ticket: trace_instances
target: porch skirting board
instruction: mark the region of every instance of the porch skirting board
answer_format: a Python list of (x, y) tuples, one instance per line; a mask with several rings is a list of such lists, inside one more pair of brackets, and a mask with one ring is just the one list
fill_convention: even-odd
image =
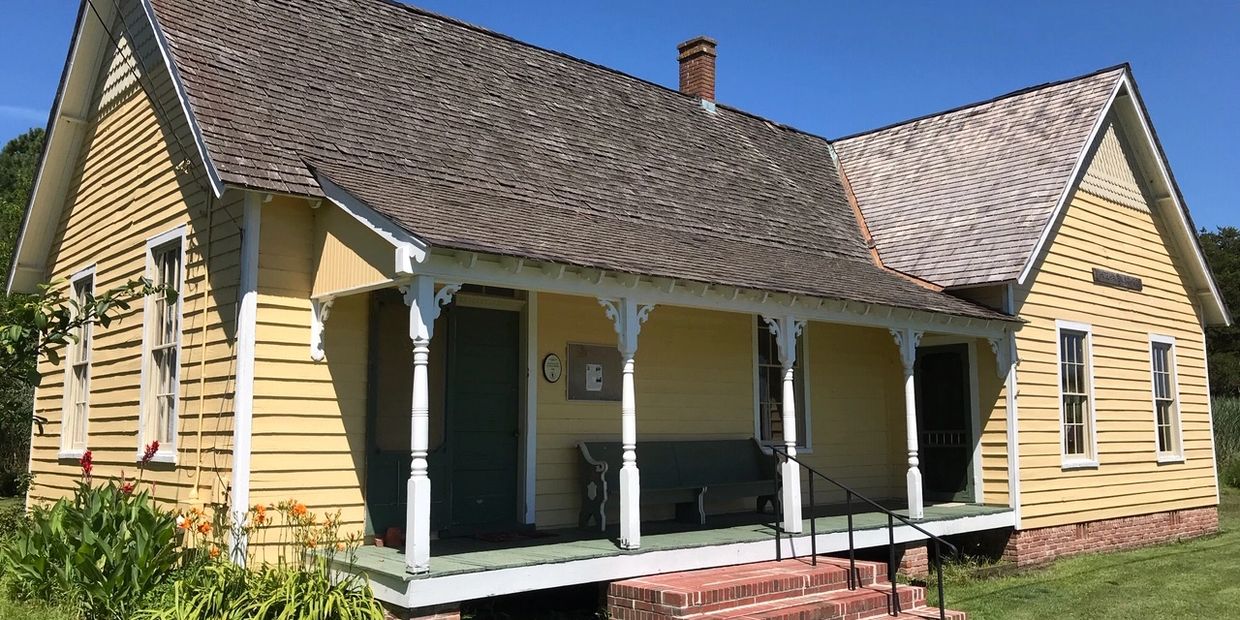
[(1211, 507), (1187, 509), (1042, 528), (1013, 531), (1007, 541), (1003, 551), (1003, 558), (1021, 567), (1043, 564), (1058, 558), (1086, 553), (1131, 549), (1204, 536), (1218, 532), (1218, 507)]
[[(420, 608), (515, 593), (586, 583), (609, 581), (663, 573), (769, 561), (775, 558), (775, 540), (741, 542), (662, 550), (620, 551), (601, 557), (500, 568), (480, 568), (477, 572), (454, 573), (437, 576), (434, 571), (419, 576), (403, 575), (403, 583), (397, 584), (379, 574), (371, 574), (371, 586), (378, 600), (401, 607)], [(922, 526), (938, 537), (1014, 527), (1014, 517), (1011, 510), (989, 514), (923, 522)], [(886, 527), (872, 527), (855, 531), (855, 544), (858, 549), (883, 547), (889, 542)], [(817, 548), (820, 554), (845, 552), (848, 548), (848, 532), (818, 533)], [(780, 555), (785, 558), (807, 555), (810, 550), (810, 538), (807, 534), (780, 539)], [(895, 543), (924, 541), (923, 535), (907, 526), (897, 525), (893, 531)]]

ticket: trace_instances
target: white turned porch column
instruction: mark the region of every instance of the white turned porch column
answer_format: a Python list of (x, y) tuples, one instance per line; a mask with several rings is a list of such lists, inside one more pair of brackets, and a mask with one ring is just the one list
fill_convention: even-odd
[(906, 419), (906, 433), (908, 456), (908, 469), (906, 477), (909, 516), (913, 519), (922, 519), (924, 515), (924, 504), (922, 478), (919, 468), (918, 449), (918, 435), (915, 381), (915, 365), (917, 348), (923, 333), (906, 328), (889, 330), (899, 348), (904, 374), (904, 388)]
[[(789, 456), (796, 457), (797, 435), (794, 369), (797, 353), (797, 340), (805, 328), (806, 322), (790, 315), (782, 317), (762, 317), (777, 342), (783, 374), (781, 411), (782, 415), (782, 434), (785, 450)], [(785, 531), (791, 533), (801, 533), (803, 529), (800, 465), (785, 458), (780, 464), (782, 483), (781, 501), (784, 515), (782, 526)]]
[(430, 514), (431, 482), (428, 475), (429, 423), (429, 399), (428, 364), (435, 319), (439, 316), (441, 305), (449, 303), (461, 284), (445, 284), (436, 294), (433, 278), (417, 275), (403, 290), (404, 298), (410, 309), (409, 327), (413, 348), (411, 424), (411, 449), (412, 463), (407, 488), (406, 542), (405, 551), (407, 571), (413, 573), (428, 573), (430, 566)]
[(620, 547), (627, 549), (638, 549), (640, 545), (640, 483), (636, 457), (636, 414), (634, 372), (634, 360), (637, 348), (637, 339), (642, 325), (654, 308), (654, 304), (639, 304), (630, 298), (610, 299), (599, 298), (599, 302), (603, 307), (608, 318), (612, 320), (618, 339), (618, 347), (622, 360), (622, 388), (621, 417), (622, 465), (619, 475), (621, 513), (620, 518)]

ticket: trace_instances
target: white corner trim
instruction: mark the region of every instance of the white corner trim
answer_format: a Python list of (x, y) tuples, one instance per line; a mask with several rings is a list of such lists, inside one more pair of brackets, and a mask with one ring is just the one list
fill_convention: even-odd
[[(1019, 352), (1016, 332), (1008, 331), (1004, 342), (998, 346), (1007, 346), (1008, 369), (1005, 374), (1006, 418), (1006, 431), (1008, 459), (1009, 502), (1014, 512), (1014, 526), (1016, 530), (1022, 529), (1021, 500), (1019, 419), (1018, 402), (1019, 383), (1018, 375)], [(1003, 301), (1004, 312), (1015, 316), (1015, 283), (1007, 283), (1004, 288), (1005, 293)]]
[[(240, 305), (237, 319), (233, 438), (232, 472), (230, 493), (232, 518), (235, 523), (240, 523), (249, 507), (255, 357), (258, 270), (261, 228), (261, 195), (247, 191), (244, 201), (243, 227), (238, 294)], [(230, 556), (235, 563), (244, 564), (247, 556), (248, 540), (243, 536), (238, 536), (233, 542)]]
[[(181, 409), (181, 372), (183, 363), (184, 307), (187, 268), (186, 225), (180, 224), (172, 229), (147, 239), (144, 250), (145, 262), (144, 277), (151, 278), (154, 270), (154, 250), (164, 245), (174, 242), (178, 243), (180, 251), (180, 273), (177, 278), (181, 288), (177, 292), (176, 308), (177, 322), (177, 353), (173, 379), (177, 396), (173, 401), (173, 428), (170, 434), (170, 445), (160, 445), (153, 462), (177, 463), (178, 434), (180, 427), (179, 420)], [(147, 398), (151, 356), (150, 345), (151, 324), (154, 304), (154, 296), (148, 295), (144, 300), (140, 383), (138, 441), (136, 447), (136, 459), (141, 460), (145, 446), (149, 442), (146, 433)]]
[(169, 46), (150, 0), (142, 0), (142, 5), (145, 15), (154, 35), (161, 58), (172, 82), (182, 111), (193, 136), (197, 153), (207, 173), (213, 191), (217, 199), (222, 197), (225, 189), (223, 182), (210, 157), (200, 128), (189, 102), (185, 88), (175, 64), (169, 52)]
[(322, 174), (315, 172), (315, 178), (328, 199), (339, 208), (392, 245), (394, 249), (394, 257), (395, 273), (399, 275), (413, 275), (415, 266), (424, 262), (428, 255), (428, 244), (407, 231), (363, 202)]
[(1106, 102), (1096, 118), (1092, 127), (1074, 164), (1070, 174), (1052, 212), (1017, 279), (1017, 284), (1023, 285), (1032, 272), (1046, 246), (1050, 241), (1053, 231), (1057, 229), (1062, 214), (1085, 172), (1084, 165), (1098, 140), (1114, 102), (1127, 83), (1126, 78), (1117, 80)]
[[(1184, 463), (1186, 453), (1183, 442), (1183, 429), (1180, 388), (1178, 372), (1178, 346), (1174, 337), (1155, 333), (1149, 333), (1147, 355), (1150, 372), (1150, 391), (1155, 453), (1156, 462), (1160, 464)], [(1158, 422), (1156, 384), (1154, 361), (1154, 344), (1161, 344), (1169, 347), (1168, 356), (1169, 371), (1173, 396), (1173, 422), (1174, 444), (1178, 448), (1178, 452), (1163, 452), (1158, 449)]]
[(1213, 402), (1210, 389), (1209, 376), (1208, 349), (1204, 330), (1202, 330), (1202, 335), (1201, 339), (1203, 358), (1203, 370), (1205, 382), (1205, 391), (1211, 451), (1211, 469), (1213, 473), (1216, 496), (1216, 505), (1221, 502), (1221, 490), (1219, 484), (1217, 464), (1217, 458), (1214, 429)]
[[(1097, 468), (1099, 464), (1097, 420), (1097, 402), (1095, 391), (1093, 328), (1090, 324), (1065, 320), (1055, 320), (1056, 346), (1056, 386), (1059, 416), (1060, 449), (1062, 462), (1061, 467), (1065, 470), (1088, 468)], [(1062, 389), (1063, 382), (1062, 367), (1061, 332), (1066, 330), (1085, 333), (1086, 379), (1089, 391), (1088, 414), (1088, 439), (1091, 449), (1089, 457), (1081, 457), (1071, 456), (1066, 453), (1066, 444), (1063, 430), (1065, 419)]]

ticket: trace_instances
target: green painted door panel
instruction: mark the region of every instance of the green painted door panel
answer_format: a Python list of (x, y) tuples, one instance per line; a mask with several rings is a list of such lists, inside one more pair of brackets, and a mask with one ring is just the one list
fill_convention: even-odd
[(449, 472), (449, 531), (457, 533), (514, 527), (517, 521), (518, 487), (520, 377), (520, 316), (518, 312), (454, 306), (449, 312), (447, 392), (445, 401), (446, 455)]
[(926, 499), (941, 501), (974, 501), (972, 463), (973, 447), (971, 389), (969, 373), (968, 347), (964, 344), (922, 347), (918, 349), (915, 374), (919, 444), (919, 457)]

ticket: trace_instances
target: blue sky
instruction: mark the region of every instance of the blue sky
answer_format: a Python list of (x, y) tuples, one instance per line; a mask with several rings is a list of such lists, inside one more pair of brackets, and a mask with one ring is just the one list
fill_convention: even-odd
[[(1078, 75), (1121, 62), (1129, 61), (1198, 226), (1240, 225), (1240, 53), (1240, 0), (996, 2), (992, 1), (928, 2), (796, 1), (763, 3), (729, 0), (703, 2), (615, 1), (500, 2), (483, 0), (421, 0), (414, 4), (670, 86), (676, 85), (675, 43), (703, 33), (719, 40), (718, 100), (822, 136), (836, 137), (990, 97), (1023, 87)], [(45, 122), (63, 66), (78, 2), (74, 0), (5, 0), (4, 18), (0, 23), (0, 142)]]

